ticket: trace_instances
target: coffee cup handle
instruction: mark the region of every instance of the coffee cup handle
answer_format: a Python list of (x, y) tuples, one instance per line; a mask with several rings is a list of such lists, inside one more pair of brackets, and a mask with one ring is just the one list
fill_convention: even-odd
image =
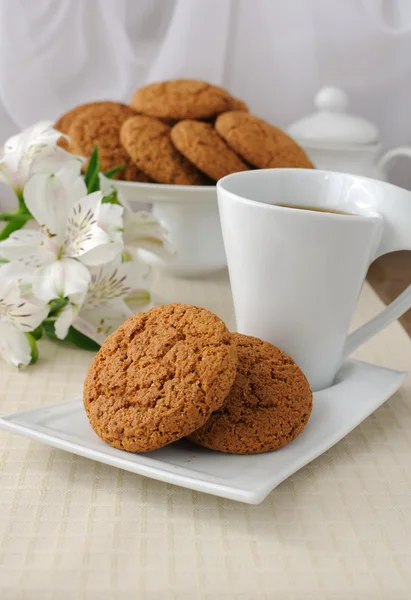
[(399, 296), (375, 317), (350, 334), (347, 338), (344, 350), (344, 358), (350, 356), (355, 350), (397, 319), (403, 315), (411, 306), (411, 284)]
[[(384, 233), (377, 253), (375, 258), (394, 251), (403, 250), (411, 250), (411, 196), (409, 192), (405, 190), (401, 190), (402, 197), (399, 201), (395, 212), (386, 202), (382, 202), (378, 209), (385, 221)], [(411, 284), (404, 291), (376, 316), (353, 332), (348, 335), (344, 348), (343, 355), (344, 359), (351, 355), (355, 350), (397, 319), (403, 315), (407, 310), (411, 308)]]

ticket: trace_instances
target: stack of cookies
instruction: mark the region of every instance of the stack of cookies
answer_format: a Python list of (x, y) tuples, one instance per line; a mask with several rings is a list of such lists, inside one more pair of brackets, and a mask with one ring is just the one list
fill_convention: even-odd
[(212, 185), (222, 177), (231, 173), (257, 168), (277, 168), (282, 167), (309, 168), (313, 166), (301, 147), (280, 129), (249, 113), (247, 105), (242, 101), (232, 96), (224, 89), (201, 81), (180, 79), (151, 84), (139, 89), (134, 93), (130, 106), (116, 102), (97, 102), (81, 105), (64, 114), (55, 124), (56, 129), (70, 137), (70, 144), (64, 139), (61, 143), (71, 152), (89, 158), (95, 144), (99, 147), (102, 171), (106, 171), (121, 165), (126, 165), (119, 178), (132, 181), (187, 185)]
[(129, 319), (105, 341), (90, 367), (84, 385), (84, 405), (92, 428), (107, 444), (131, 452), (148, 452), (186, 437), (197, 444), (215, 450), (236, 454), (251, 454), (275, 450), (290, 442), (302, 432), (309, 418), (312, 407), (312, 393), (306, 377), (291, 358), (274, 346), (256, 338), (229, 332), (224, 322), (208, 310), (184, 304), (171, 304), (154, 308), (145, 313), (140, 313)]

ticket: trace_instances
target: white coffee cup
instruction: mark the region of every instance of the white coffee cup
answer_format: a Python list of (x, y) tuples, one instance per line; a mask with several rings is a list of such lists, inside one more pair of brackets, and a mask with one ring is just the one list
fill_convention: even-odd
[[(411, 285), (375, 318), (348, 335), (351, 319), (369, 266), (376, 257), (392, 251), (411, 248), (411, 193), (391, 184), (348, 174), (305, 169), (272, 169), (241, 172), (224, 177), (217, 185), (220, 216), (233, 296), (238, 331), (269, 341), (291, 355), (304, 371), (314, 391), (331, 386), (343, 360), (358, 347), (404, 313), (411, 305)], [(350, 215), (283, 207), (278, 205), (313, 207), (333, 211), (344, 211)]]

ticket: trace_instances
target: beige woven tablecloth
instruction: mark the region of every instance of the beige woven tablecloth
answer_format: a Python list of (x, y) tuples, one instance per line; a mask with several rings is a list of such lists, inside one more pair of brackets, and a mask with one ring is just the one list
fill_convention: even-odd
[[(126, 472), (0, 431), (0, 600), (51, 600), (208, 599), (212, 600), (331, 599), (409, 600), (411, 596), (411, 382), (409, 378), (401, 390), (344, 440), (275, 489), (260, 506), (245, 505), (158, 482)], [(92, 354), (44, 341), (39, 364), (21, 373), (0, 364), (0, 414), (5, 414), (78, 396)], [(185, 301), (209, 307), (234, 327), (231, 298), (226, 273), (204, 281), (155, 280), (155, 289), (164, 301)], [(397, 322), (360, 350), (361, 358), (398, 369), (411, 367), (411, 343)], [(355, 323), (364, 321), (381, 308), (381, 303), (367, 285), (360, 300)]]

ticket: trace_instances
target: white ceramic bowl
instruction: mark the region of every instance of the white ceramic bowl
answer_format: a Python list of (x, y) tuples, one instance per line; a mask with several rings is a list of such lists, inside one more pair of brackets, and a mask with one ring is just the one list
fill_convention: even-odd
[(170, 242), (175, 250), (175, 254), (165, 257), (160, 257), (146, 250), (141, 250), (141, 254), (147, 263), (158, 268), (170, 275), (181, 277), (190, 277), (203, 276), (222, 269), (226, 267), (226, 259), (221, 230), (215, 186), (184, 186), (109, 180), (101, 175), (101, 184), (103, 189), (114, 185), (121, 195), (121, 200), (135, 210), (140, 206), (146, 209), (150, 207), (154, 216), (162, 222), (167, 229)]

